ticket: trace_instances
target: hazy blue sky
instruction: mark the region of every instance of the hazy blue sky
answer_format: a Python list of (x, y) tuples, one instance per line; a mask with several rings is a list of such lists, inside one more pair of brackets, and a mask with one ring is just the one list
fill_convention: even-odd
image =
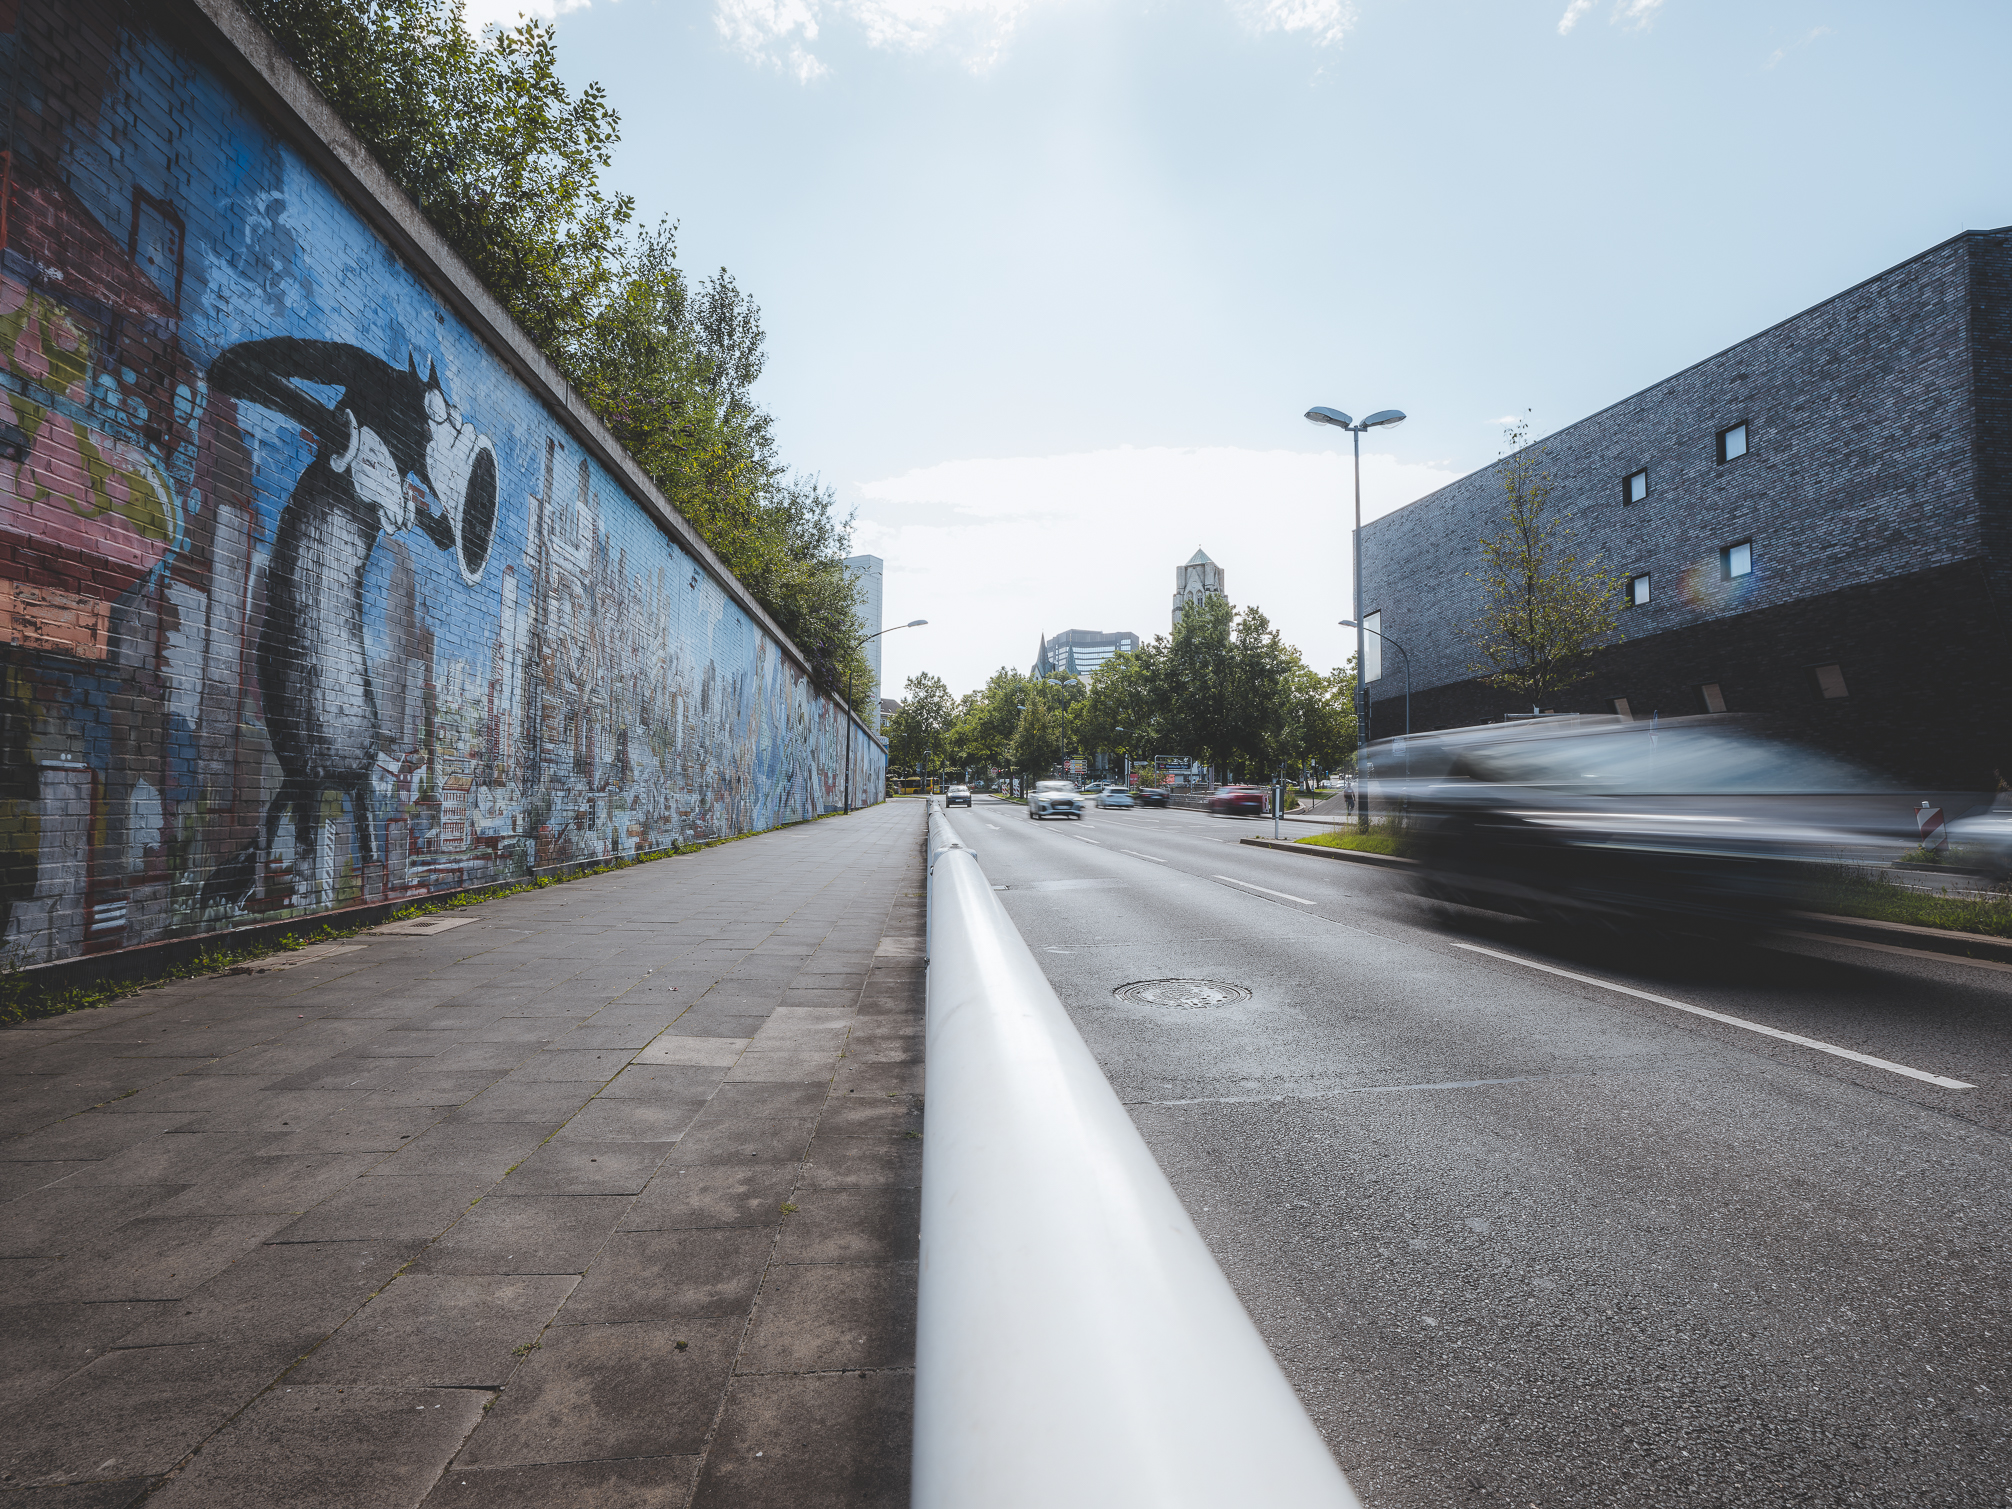
[[(823, 475), (861, 515), (856, 547), (887, 558), (887, 616), (933, 622), (887, 639), (887, 688), (926, 668), (965, 691), (1003, 661), (1026, 668), (1038, 633), (1072, 627), (1164, 631), (1175, 566), (1201, 544), (1226, 570), (1233, 600), (1262, 606), (1322, 668), (1347, 655), (1346, 462), (1301, 413), (1309, 404), (1408, 410), (1410, 422), (1374, 438), (1364, 469), (1372, 511), (1387, 511), (1496, 456), (1505, 417), (1530, 411), (1539, 432), (1561, 426), (1962, 230), (2012, 223), (2012, 6), (1701, 0), (1250, 0), (595, 0), (560, 15), (562, 60), (574, 85), (599, 78), (626, 119), (614, 176), (651, 216), (677, 217), (687, 267), (728, 266), (764, 308), (772, 358), (762, 389), (792, 464)], [(474, 0), (479, 18), (514, 13), (523, 0)]]

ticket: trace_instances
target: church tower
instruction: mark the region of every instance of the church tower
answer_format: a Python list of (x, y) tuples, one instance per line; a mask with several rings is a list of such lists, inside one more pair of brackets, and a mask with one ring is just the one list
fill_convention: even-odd
[(1186, 607), (1210, 595), (1226, 596), (1224, 571), (1199, 548), (1186, 563), (1176, 568), (1176, 587), (1172, 601), (1172, 623), (1177, 626)]

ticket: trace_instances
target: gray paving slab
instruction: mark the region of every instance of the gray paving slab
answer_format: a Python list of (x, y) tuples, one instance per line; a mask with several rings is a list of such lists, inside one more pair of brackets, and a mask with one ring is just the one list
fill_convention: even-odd
[[(919, 1147), (921, 977), (912, 950), (877, 945), (920, 935), (921, 808), (892, 803), (848, 817), (468, 909), (466, 925), (431, 937), (365, 936), (354, 953), (310, 967), (175, 983), (134, 1003), (0, 1033), (0, 1285), (34, 1303), (0, 1307), (0, 1397), (26, 1407), (0, 1454), (0, 1496), (8, 1503), (320, 1504), (681, 1505), (696, 1502), (872, 1503), (905, 1487), (913, 1315), (913, 1169)], [(754, 1474), (735, 1455), (759, 1435), (784, 1455)]]

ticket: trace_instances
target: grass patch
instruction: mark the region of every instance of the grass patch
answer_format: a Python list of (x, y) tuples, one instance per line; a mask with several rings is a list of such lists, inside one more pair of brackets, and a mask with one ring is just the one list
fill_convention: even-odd
[(1810, 909), (1830, 914), (1999, 937), (2012, 937), (2012, 897), (1996, 896), (1983, 898), (1913, 889), (1876, 874), (1841, 869), (1824, 879)]
[(1391, 819), (1373, 820), (1367, 832), (1354, 827), (1310, 835), (1293, 841), (1308, 846), (1344, 849), (1401, 857), (1407, 853), (1406, 835), (1401, 825)]

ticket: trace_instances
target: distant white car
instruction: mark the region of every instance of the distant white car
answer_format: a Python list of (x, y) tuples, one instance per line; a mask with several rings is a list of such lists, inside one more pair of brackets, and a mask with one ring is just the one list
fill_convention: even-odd
[(1098, 796), (1099, 809), (1124, 808), (1133, 808), (1136, 804), (1129, 790), (1116, 786), (1106, 786)]
[(1068, 781), (1040, 781), (1035, 784), (1028, 798), (1028, 813), (1030, 820), (1056, 816), (1070, 817), (1080, 820), (1082, 816), (1082, 798)]
[(947, 788), (945, 795), (945, 805), (963, 805), (969, 808), (972, 804), (972, 797), (970, 789), (967, 785), (953, 784)]

